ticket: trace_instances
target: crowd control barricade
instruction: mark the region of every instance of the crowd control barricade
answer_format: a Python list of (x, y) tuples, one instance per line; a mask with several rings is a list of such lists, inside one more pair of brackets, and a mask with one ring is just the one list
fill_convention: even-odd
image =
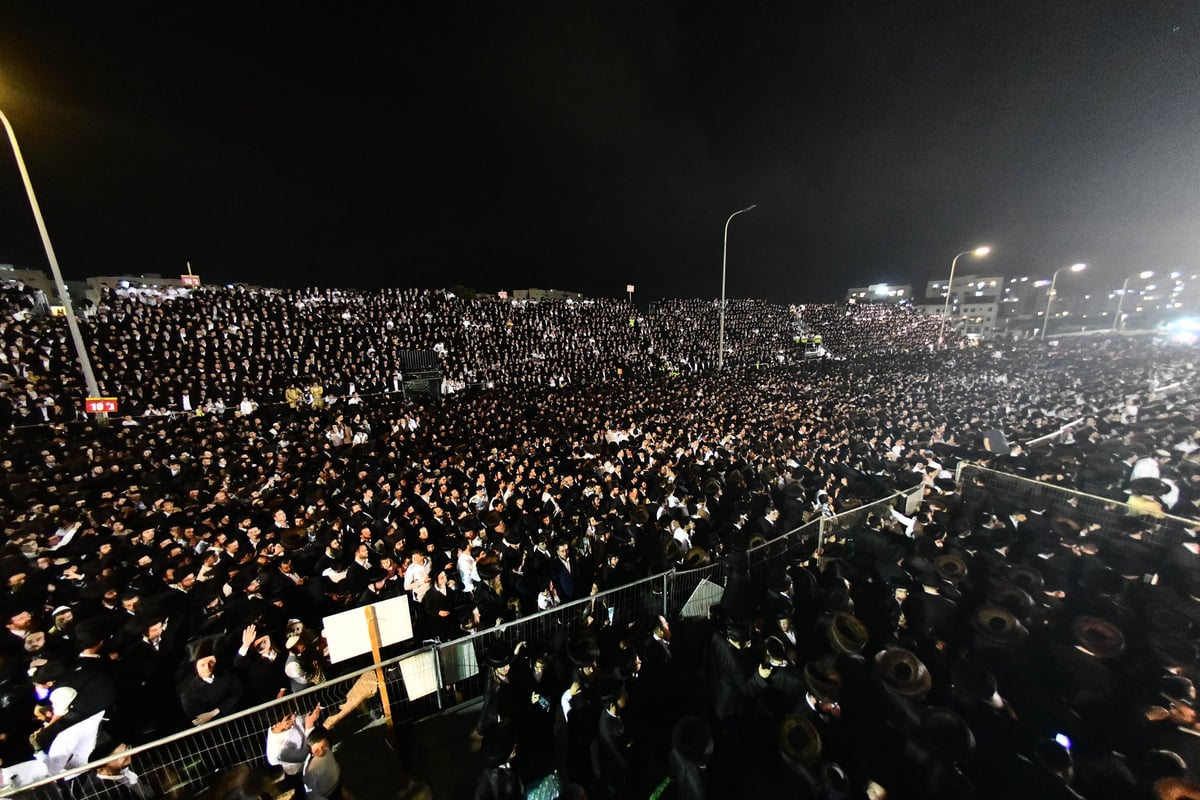
[[(322, 718), (337, 717), (334, 728), (355, 730), (383, 720), (384, 712), (375, 680), (375, 664), (304, 690), (127, 750), (124, 755), (131, 758), (130, 768), (150, 798), (186, 798), (213, 784), (220, 773), (242, 764), (265, 765), (266, 731), (290, 710), (302, 718), (319, 704), (326, 710)], [(96, 772), (111, 759), (107, 757), (26, 785), (11, 781), (0, 790), (0, 797), (58, 800), (92, 800), (111, 796), (119, 781), (103, 779)], [(414, 719), (436, 712), (436, 696), (411, 698), (406, 690), (405, 672), (398, 669), (401, 661), (433, 650), (428, 648), (382, 663), (389, 689), (393, 715)], [(414, 685), (438, 685), (436, 674), (405, 670)]]
[(1099, 525), (1098, 536), (1118, 535), (1134, 530), (1141, 531), (1142, 539), (1162, 548), (1191, 537), (1184, 530), (1200, 528), (1200, 520), (1183, 518), (1164, 513), (1144, 514), (1132, 509), (1125, 498), (1117, 499), (1094, 495), (986, 468), (973, 464), (964, 463), (959, 465), (956, 478), (963, 501), (968, 507), (1003, 515), (1030, 508), (1041, 510), (1052, 520), (1059, 517), (1071, 520), (1083, 527)]
[[(527, 654), (560, 649), (571, 632), (587, 627), (612, 625), (624, 628), (636, 621), (656, 618), (706, 617), (712, 604), (719, 602), (735, 567), (729, 559), (690, 569), (671, 570), (450, 641), (430, 644), (379, 663), (378, 668), (386, 683), (393, 720), (417, 720), (481, 698), (486, 690), (486, 648), (498, 638), (514, 648), (523, 641)], [(370, 665), (294, 694), (127, 750), (132, 770), (152, 796), (184, 800), (212, 783), (220, 773), (240, 765), (263, 766), (267, 730), (290, 710), (303, 717), (319, 703), (328, 715), (341, 715), (336, 724), (339, 733), (383, 722), (386, 714), (377, 685), (377, 665)], [(896, 494), (831, 518), (812, 522), (746, 552), (750, 568), (767, 568), (787, 561), (800, 548), (814, 546), (824, 531), (852, 530), (873, 511), (885, 515), (901, 494)], [(112, 791), (113, 783), (100, 780), (95, 772), (110, 760), (106, 757), (24, 786), (11, 785), (0, 788), (0, 797), (64, 800), (99, 800)]]

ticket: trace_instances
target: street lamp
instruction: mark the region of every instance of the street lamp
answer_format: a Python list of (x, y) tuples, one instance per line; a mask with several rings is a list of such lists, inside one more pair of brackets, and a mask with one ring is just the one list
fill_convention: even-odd
[(1083, 263), (1078, 263), (1068, 267), (1060, 268), (1053, 273), (1051, 284), (1049, 289), (1046, 309), (1042, 332), (1040, 337), (1044, 342), (1052, 305), (1056, 297), (1056, 281), (1058, 276), (1061, 271), (1066, 270), (1073, 272), (1079, 272), (1085, 269), (1087, 265)]
[(722, 268), (721, 294), (719, 314), (718, 369), (723, 369), (724, 343), (726, 280), (726, 272), (729, 224), (735, 216), (748, 212), (756, 208), (756, 204), (752, 204), (747, 207), (737, 211), (729, 216), (724, 227), (724, 242)]
[[(1118, 326), (1118, 322), (1121, 318), (1121, 314), (1124, 298), (1130, 281), (1135, 277), (1144, 280), (1154, 276), (1154, 272), (1150, 270), (1145, 270), (1134, 276), (1130, 276), (1125, 279), (1122, 288), (1113, 322), (1112, 331), (1115, 332)], [(1123, 331), (1124, 326), (1122, 323), (1121, 327)]]
[[(56, 257), (14, 131), (6, 115), (0, 110), (0, 119), (7, 133), (44, 247), (45, 252), (64, 310), (70, 333), (79, 358), (89, 396), (94, 397), (100, 396), (100, 392), (92, 367), (90, 358), (75, 316), (67, 287), (62, 277)], [(99, 413), (96, 420), (102, 425), (107, 424), (107, 414)]]
[(939, 340), (944, 342), (944, 334), (951, 296), (951, 291), (957, 260), (964, 255), (973, 255), (977, 257), (983, 257), (988, 255), (991, 251), (991, 247), (986, 245), (978, 247), (971, 251), (965, 251), (956, 255), (952, 261), (950, 273), (946, 289), (946, 296), (939, 335)]

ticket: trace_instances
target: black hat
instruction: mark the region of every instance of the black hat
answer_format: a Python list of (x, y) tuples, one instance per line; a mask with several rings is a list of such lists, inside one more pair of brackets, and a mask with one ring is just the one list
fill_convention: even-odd
[(606, 705), (616, 702), (625, 689), (625, 678), (616, 672), (608, 671), (599, 676), (596, 687), (598, 698)]
[(977, 629), (984, 638), (985, 642), (992, 645), (1005, 646), (1016, 643), (1024, 638), (1028, 633), (1027, 629), (1008, 609), (993, 605), (985, 605), (974, 614), (974, 622)]
[(784, 756), (794, 763), (803, 766), (811, 766), (817, 762), (822, 752), (822, 741), (818, 731), (811, 721), (794, 713), (785, 717), (780, 725), (779, 732), (780, 749)]
[(777, 667), (782, 667), (788, 664), (786, 648), (781, 640), (774, 636), (768, 636), (764, 642), (763, 653), (763, 660), (764, 666)]
[(53, 661), (49, 661), (38, 668), (32, 677), (33, 684), (41, 684), (59, 680), (66, 672), (64, 668), (60, 663)]
[(1166, 669), (1188, 669), (1195, 664), (1197, 657), (1197, 648), (1190, 640), (1178, 634), (1167, 631), (1151, 631), (1147, 637), (1148, 645), (1157, 662)]
[(570, 635), (567, 645), (567, 657), (572, 664), (578, 667), (590, 666), (596, 663), (600, 654), (600, 647), (597, 639), (588, 631), (577, 631)]
[(1032, 595), (1043, 590), (1045, 583), (1042, 574), (1036, 569), (1023, 565), (1010, 565), (1003, 574), (1003, 579), (1023, 589)]
[(730, 641), (740, 645), (744, 645), (750, 641), (751, 631), (751, 627), (748, 623), (740, 621), (730, 621), (726, 627), (726, 638)]
[(837, 613), (828, 625), (827, 634), (828, 639), (834, 650), (844, 655), (856, 655), (866, 646), (869, 636), (868, 628), (856, 617), (847, 613)]
[(954, 663), (950, 669), (951, 683), (953, 688), (963, 696), (974, 702), (987, 702), (995, 695), (998, 690), (996, 679), (982, 661), (972, 657), (968, 657)]
[(888, 691), (906, 697), (923, 697), (927, 695), (932, 685), (932, 677), (923, 662), (912, 652), (900, 648), (884, 649), (876, 655), (875, 660), (881, 682)]
[(501, 668), (510, 664), (514, 657), (514, 651), (512, 646), (506, 641), (500, 638), (496, 638), (489, 642), (485, 649), (484, 656), (484, 660), (487, 665), (493, 668)]
[(1035, 606), (1035, 602), (1028, 592), (1015, 584), (1006, 581), (997, 584), (988, 597), (988, 603), (998, 606), (1008, 609), (1021, 619), (1028, 619)]
[(974, 752), (976, 743), (975, 738), (969, 726), (958, 714), (947, 708), (934, 707), (926, 710), (921, 719), (921, 729), (932, 749), (947, 759), (960, 764), (968, 761)]
[(939, 576), (944, 580), (955, 582), (965, 580), (968, 574), (968, 566), (962, 558), (953, 554), (943, 554), (934, 559), (934, 566)]
[(491, 728), (485, 736), (481, 748), (481, 754), (486, 768), (493, 768), (498, 767), (509, 761), (517, 744), (517, 734), (513, 726), (509, 724), (501, 724)]
[(832, 658), (820, 658), (807, 663), (804, 668), (805, 681), (812, 694), (822, 701), (831, 702), (837, 702), (840, 697), (843, 685), (842, 677), (836, 668)]
[(1077, 649), (1101, 659), (1110, 659), (1121, 655), (1125, 648), (1125, 638), (1120, 629), (1108, 621), (1092, 616), (1078, 616), (1071, 622), (1071, 633)]
[(711, 732), (707, 723), (702, 718), (695, 716), (685, 716), (677, 722), (672, 732), (672, 742), (674, 750), (682, 759), (696, 766), (704, 766), (712, 755), (713, 743)]

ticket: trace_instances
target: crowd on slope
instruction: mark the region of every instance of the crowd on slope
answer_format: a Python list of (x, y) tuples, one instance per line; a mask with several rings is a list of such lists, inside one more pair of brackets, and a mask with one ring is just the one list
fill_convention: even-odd
[(943, 331), (940, 317), (928, 315), (910, 306), (886, 303), (830, 304), (807, 304), (800, 307), (801, 317), (810, 334), (822, 336), (826, 347), (834, 350), (842, 358), (852, 358), (870, 354), (905, 353), (923, 349), (930, 350), (943, 344), (956, 347), (965, 341), (958, 333)]
[[(113, 290), (81, 322), (102, 395), (116, 397), (135, 415), (181, 412), (221, 413), (251, 403), (281, 402), (291, 389), (305, 394), (314, 386), (331, 400), (401, 390), (406, 351), (435, 351), (447, 391), (472, 386), (558, 386), (623, 378), (642, 379), (667, 372), (692, 374), (715, 367), (719, 331), (717, 302), (694, 300), (662, 301), (643, 313), (624, 301), (601, 299), (553, 301), (462, 299), (446, 291), (390, 290), (371, 292), (331, 290), (276, 291), (238, 287), (162, 292)], [(925, 318), (892, 306), (811, 306), (804, 312), (758, 300), (729, 300), (725, 317), (725, 362), (774, 366), (803, 359), (799, 336), (811, 328), (825, 334), (825, 347), (844, 356), (878, 351), (882, 344), (868, 345), (874, 335), (892, 351), (931, 347), (937, 334)], [(0, 376), (0, 427), (79, 420), (82, 416), (81, 398), (85, 393), (64, 319), (11, 313), (30, 298), (26, 290), (10, 285), (0, 289), (7, 311), (0, 316)]]

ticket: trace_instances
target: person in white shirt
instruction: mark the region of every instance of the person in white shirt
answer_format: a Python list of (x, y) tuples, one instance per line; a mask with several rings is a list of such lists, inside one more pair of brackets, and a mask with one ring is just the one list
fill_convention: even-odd
[(477, 570), (476, 561), (471, 552), (471, 542), (470, 538), (464, 538), (459, 546), (457, 564), (461, 584), (465, 592), (473, 592), (476, 585), (482, 581)]
[(553, 583), (553, 581), (548, 580), (545, 586), (538, 596), (538, 608), (542, 611), (557, 607), (561, 602)]
[(284, 782), (301, 794), (305, 762), (309, 754), (308, 735), (315, 727), (321, 711), (320, 704), (305, 717), (302, 725), (294, 712), (287, 711), (267, 732), (265, 748), (265, 754), (268, 765), (281, 767), (285, 775)]
[(405, 590), (412, 593), (414, 601), (418, 603), (422, 602), (431, 585), (430, 568), (424, 553), (416, 549), (412, 554), (412, 563), (405, 572), (404, 583)]

